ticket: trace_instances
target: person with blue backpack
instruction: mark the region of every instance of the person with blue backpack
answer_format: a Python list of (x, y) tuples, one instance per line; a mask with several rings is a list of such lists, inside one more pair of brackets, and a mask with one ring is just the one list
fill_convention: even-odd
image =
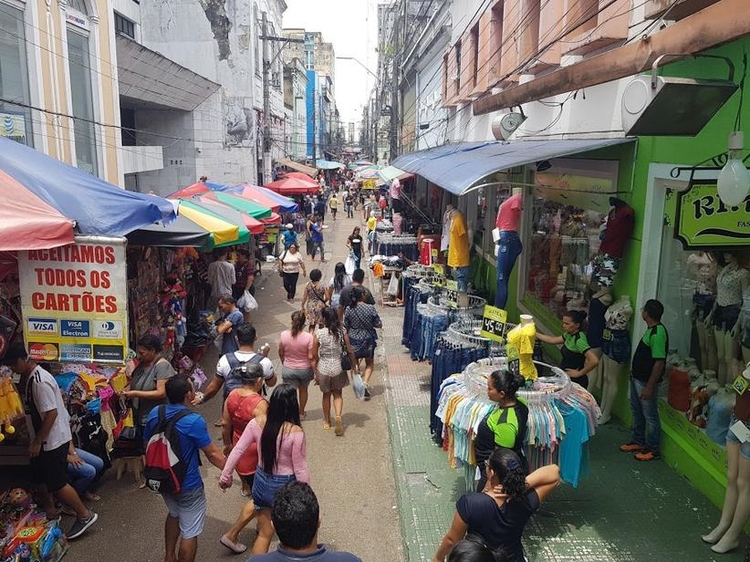
[(223, 469), (226, 461), (224, 454), (212, 441), (205, 421), (201, 415), (189, 409), (195, 393), (189, 377), (178, 375), (169, 379), (166, 384), (167, 404), (153, 408), (147, 418), (144, 434), (146, 446), (146, 464), (144, 474), (147, 487), (160, 493), (168, 509), (165, 527), (165, 562), (194, 562), (197, 553), (198, 537), (203, 530), (207, 508), (205, 492), (200, 471), (199, 451), (202, 451), (208, 461), (219, 469)]

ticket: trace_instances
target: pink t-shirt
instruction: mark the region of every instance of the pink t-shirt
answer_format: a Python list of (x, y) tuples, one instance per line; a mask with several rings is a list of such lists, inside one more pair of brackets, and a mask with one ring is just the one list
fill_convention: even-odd
[(501, 204), (499, 208), (496, 220), (496, 227), (502, 231), (517, 231), (519, 221), (522, 211), (522, 194), (515, 194), (510, 197)]
[(292, 369), (304, 369), (312, 367), (307, 353), (312, 349), (313, 337), (311, 333), (307, 332), (299, 332), (296, 337), (293, 337), (290, 330), (286, 330), (281, 333), (279, 341), (279, 345), (283, 350), (284, 358), (283, 365)]
[(260, 451), (260, 443), (262, 430), (254, 418), (247, 425), (238, 441), (234, 446), (228, 458), (219, 480), (225, 485), (231, 483), (236, 465), (253, 443), (257, 444), (259, 457), (259, 468), (263, 468), (265, 472), (275, 475), (289, 475), (294, 474), (298, 481), (309, 483), (310, 477), (306, 459), (306, 443), (304, 431), (280, 433), (277, 447), (276, 462), (276, 467), (262, 467), (262, 455)]

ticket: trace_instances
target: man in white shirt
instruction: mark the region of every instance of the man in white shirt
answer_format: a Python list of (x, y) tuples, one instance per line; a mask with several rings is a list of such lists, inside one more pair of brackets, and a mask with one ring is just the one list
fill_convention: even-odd
[(33, 432), (29, 450), (32, 473), (40, 488), (43, 507), (49, 518), (57, 518), (59, 514), (54, 505), (52, 494), (56, 495), (59, 500), (76, 512), (76, 520), (67, 535), (68, 539), (78, 538), (92, 525), (97, 521), (98, 515), (85, 506), (75, 489), (67, 481), (67, 458), (70, 442), (72, 438), (69, 416), (59, 388), (53, 376), (29, 358), (24, 345), (19, 342), (12, 345), (1, 361), (21, 376), (19, 390), (23, 398), (26, 412), (31, 421)]
[(210, 306), (215, 306), (220, 296), (227, 294), (232, 294), (232, 287), (236, 282), (236, 275), (234, 265), (226, 260), (228, 252), (226, 248), (217, 250), (217, 260), (209, 264), (207, 272), (208, 280), (212, 290), (211, 291)]

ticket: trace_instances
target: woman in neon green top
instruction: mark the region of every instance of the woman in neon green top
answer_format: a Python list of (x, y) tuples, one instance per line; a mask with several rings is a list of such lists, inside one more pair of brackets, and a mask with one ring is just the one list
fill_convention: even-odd
[(572, 310), (563, 315), (562, 322), (563, 334), (559, 336), (550, 336), (537, 333), (537, 338), (543, 342), (555, 345), (562, 345), (561, 350), (562, 359), (559, 367), (565, 371), (573, 380), (585, 388), (588, 386), (588, 375), (599, 363), (599, 359), (595, 353), (590, 347), (585, 334), (581, 329), (586, 317), (586, 313), (578, 310)]

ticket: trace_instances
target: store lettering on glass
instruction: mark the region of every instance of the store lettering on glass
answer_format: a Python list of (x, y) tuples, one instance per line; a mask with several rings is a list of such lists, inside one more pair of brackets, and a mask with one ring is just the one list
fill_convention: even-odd
[[(695, 220), (699, 220), (705, 217), (721, 214), (738, 212), (744, 206), (743, 213), (750, 213), (750, 198), (746, 199), (742, 206), (728, 207), (723, 203), (717, 195), (712, 195), (708, 194), (700, 197), (692, 201)], [(738, 221), (737, 226), (742, 227), (750, 226), (750, 221)]]

